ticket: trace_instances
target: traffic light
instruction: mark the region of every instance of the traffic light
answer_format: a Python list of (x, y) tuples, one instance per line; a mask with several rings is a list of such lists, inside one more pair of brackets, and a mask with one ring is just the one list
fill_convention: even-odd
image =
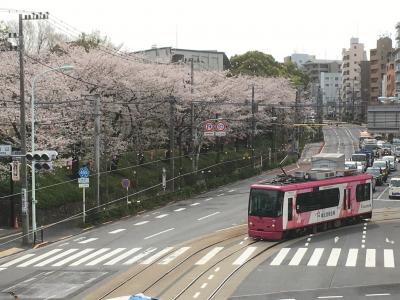
[(52, 160), (56, 160), (58, 155), (57, 151), (51, 150), (45, 150), (47, 151), (42, 151), (28, 152), (26, 155), (27, 160), (31, 161), (33, 160), (35, 161), (35, 165), (34, 165), (36, 170), (51, 170), (52, 168)]

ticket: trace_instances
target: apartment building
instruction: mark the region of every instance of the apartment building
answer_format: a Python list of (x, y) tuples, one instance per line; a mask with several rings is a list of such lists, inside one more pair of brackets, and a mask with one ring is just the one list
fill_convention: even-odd
[(383, 96), (386, 89), (386, 84), (383, 85), (381, 82), (385, 80), (386, 70), (386, 64), (390, 62), (390, 59), (393, 51), (392, 44), (392, 40), (388, 37), (378, 38), (376, 48), (370, 50), (370, 94), (372, 102), (376, 102), (380, 96)]
[(310, 81), (315, 84), (319, 84), (320, 83), (320, 79), (321, 73), (339, 73), (340, 71), (342, 61), (333, 60), (329, 60), (313, 59), (304, 63), (303, 66), (304, 72), (310, 77)]
[[(382, 96), (387, 97), (394, 97), (395, 95), (395, 66), (394, 61), (392, 61), (386, 64), (386, 73), (384, 79), (386, 80), (384, 80), (386, 84), (385, 87), (385, 93), (382, 94)], [(384, 88), (384, 83), (382, 83), (382, 88)]]
[(304, 54), (300, 53), (295, 53), (290, 56), (285, 57), (284, 59), (284, 63), (288, 63), (291, 62), (297, 65), (298, 68), (302, 68), (303, 64), (307, 62), (307, 61), (314, 60), (316, 59), (315, 55)]
[(396, 49), (394, 52), (395, 75), (395, 96), (399, 98), (400, 100), (400, 21), (396, 26), (396, 37), (395, 35), (396, 43)]
[(344, 103), (345, 114), (350, 115), (357, 114), (361, 115), (361, 105), (360, 101), (361, 97), (361, 61), (366, 61), (367, 59), (366, 53), (364, 49), (364, 44), (359, 43), (359, 39), (354, 37), (350, 39), (350, 47), (347, 49), (344, 48), (342, 51), (343, 62), (342, 63), (342, 79), (341, 98)]
[(340, 100), (340, 93), (342, 82), (342, 75), (340, 72), (332, 73), (328, 73), (322, 72), (320, 75), (320, 87), (322, 95), (322, 99), (324, 115), (330, 117), (335, 117), (341, 105)]

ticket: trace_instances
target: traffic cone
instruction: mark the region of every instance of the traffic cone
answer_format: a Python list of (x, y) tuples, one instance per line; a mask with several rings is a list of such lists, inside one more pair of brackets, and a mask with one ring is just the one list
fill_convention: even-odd
[(18, 219), (19, 218), (15, 217), (14, 222), (14, 229), (18, 229), (19, 227), (18, 223)]

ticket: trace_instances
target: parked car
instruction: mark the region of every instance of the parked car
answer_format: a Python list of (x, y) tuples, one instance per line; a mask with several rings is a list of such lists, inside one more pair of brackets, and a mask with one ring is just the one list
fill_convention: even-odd
[(385, 160), (375, 160), (373, 166), (373, 167), (378, 168), (380, 168), (382, 172), (383, 180), (385, 182), (386, 182), (388, 177), (389, 171), (389, 166), (387, 161)]
[(393, 156), (394, 154), (397, 158), (400, 157), (400, 146), (396, 146), (394, 147)]
[(380, 168), (376, 168), (370, 167), (368, 169), (367, 167), (366, 173), (370, 174), (374, 177), (376, 184), (377, 185), (379, 186), (383, 184), (383, 177), (382, 172)]
[(381, 155), (384, 156), (392, 155), (392, 145), (389, 143), (384, 143), (382, 146)]
[(389, 167), (390, 171), (394, 171), (397, 170), (397, 161), (395, 157), (396, 156), (390, 155), (392, 156), (384, 156), (383, 155), (382, 160), (387, 160), (389, 163)]
[(400, 177), (392, 177), (389, 184), (389, 197), (390, 199), (396, 197), (400, 197)]

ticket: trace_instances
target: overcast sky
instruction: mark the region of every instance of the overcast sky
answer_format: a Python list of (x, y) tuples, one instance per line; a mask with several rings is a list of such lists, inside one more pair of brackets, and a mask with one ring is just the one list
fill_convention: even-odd
[[(206, 49), (222, 51), (230, 56), (252, 50), (257, 50), (271, 54), (279, 61), (283, 61), (283, 57), (295, 53), (304, 53), (313, 54), (322, 59), (341, 59), (342, 48), (348, 48), (351, 36), (358, 37), (368, 51), (376, 46), (376, 40), (383, 35), (395, 36), (395, 24), (400, 22), (400, 0), (373, 1), (369, 0), (247, 0), (204, 0), (200, 1), (182, 0), (129, 0), (125, 1), (81, 0), (58, 1), (54, 0), (1, 0), (0, 8), (40, 11), (48, 11), (51, 15), (84, 32), (100, 31), (102, 35), (107, 35), (115, 45), (123, 44), (124, 48), (134, 51), (148, 49), (153, 45), (160, 47), (169, 46), (199, 50)], [(0, 12), (0, 19), (7, 20), (11, 18), (17, 20), (17, 13)]]

